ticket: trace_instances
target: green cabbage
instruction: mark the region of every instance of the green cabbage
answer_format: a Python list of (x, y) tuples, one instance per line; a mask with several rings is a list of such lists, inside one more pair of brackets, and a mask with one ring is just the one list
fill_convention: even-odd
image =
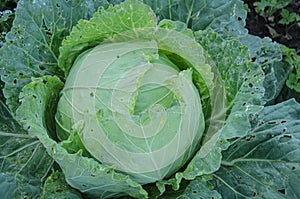
[[(6, 103), (0, 102), (0, 195), (6, 198), (67, 198), (113, 198), (130, 196), (136, 198), (222, 198), (247, 197), (292, 198), (299, 195), (296, 188), (299, 184), (295, 179), (299, 174), (299, 104), (292, 100), (272, 106), (266, 107), (280, 91), (293, 66), (282, 60), (281, 46), (266, 39), (262, 39), (249, 35), (244, 28), (245, 11), (240, 0), (216, 1), (144, 0), (108, 1), (20, 0), (12, 31), (7, 34), (6, 43), (0, 50), (1, 79), (5, 84), (3, 91)], [(285, 182), (278, 177), (285, 176)]]
[[(165, 20), (158, 24), (150, 8), (136, 1), (127, 1), (119, 6), (112, 7), (100, 14), (93, 17), (90, 22), (84, 22), (84, 26), (97, 34), (98, 40), (81, 31), (82, 24), (78, 25), (79, 32), (72, 32), (61, 49), (62, 54), (66, 53), (79, 56), (74, 61), (71, 57), (60, 57), (59, 60), (66, 65), (60, 65), (65, 71), (67, 79), (59, 101), (56, 116), (58, 136), (61, 140), (66, 140), (75, 129), (85, 149), (101, 163), (113, 167), (118, 171), (129, 175), (132, 179), (141, 184), (145, 184), (160, 181), (169, 177), (191, 159), (199, 148), (201, 139), (205, 129), (205, 117), (211, 116), (214, 103), (210, 104), (209, 95), (213, 95), (214, 91), (222, 89), (222, 83), (216, 87), (212, 86), (218, 78), (218, 73), (213, 73), (213, 67), (207, 64), (204, 50), (184, 24)], [(108, 20), (103, 16), (108, 15), (112, 18), (126, 13), (130, 7), (144, 12), (149, 20), (148, 24), (138, 24), (139, 20), (135, 21), (136, 14), (127, 13), (131, 15), (119, 25), (115, 25), (116, 31), (109, 30), (104, 31), (107, 26), (99, 21), (95, 27), (90, 26), (94, 21)], [(73, 52), (74, 47), (82, 43), (68, 43), (76, 38), (78, 33), (80, 33), (79, 39), (86, 40), (83, 44), (93, 48), (83, 51)], [(128, 23), (127, 19), (133, 22), (131, 29), (124, 25)], [(175, 30), (180, 24), (184, 33)], [(220, 95), (219, 104), (223, 104), (224, 96)], [(226, 114), (222, 107), (218, 110), (221, 115)], [(201, 94), (208, 96), (203, 98), (201, 103)], [(74, 63), (71, 67), (66, 64)], [(202, 104), (206, 111), (202, 111)], [(98, 46), (92, 47), (93, 43)]]
[[(58, 105), (57, 122), (63, 133), (59, 134), (71, 134), (72, 126), (80, 123), (82, 129), (78, 132), (84, 145), (91, 154), (102, 163), (115, 166), (117, 170), (130, 174), (138, 182), (143, 184), (157, 181), (169, 176), (183, 165), (194, 153), (204, 131), (205, 122), (199, 94), (192, 81), (192, 74), (191, 70), (178, 71), (169, 65), (170, 60), (161, 59), (158, 54), (156, 43), (149, 41), (131, 41), (100, 45), (80, 56), (73, 66), (69, 74)], [(171, 155), (169, 151), (174, 151)], [(65, 137), (69, 135), (61, 135)]]
[[(83, 23), (102, 40), (98, 41), (81, 31), (79, 40), (82, 38), (91, 47), (93, 42), (98, 45), (81, 53), (81, 51), (72, 52), (77, 43), (70, 43), (80, 31), (72, 32), (61, 49), (62, 54), (67, 53), (78, 55), (75, 61), (69, 60), (73, 57), (59, 57), (60, 63), (73, 63), (72, 67), (67, 65), (62, 65), (67, 77), (66, 82), (59, 101), (56, 116), (57, 130), (58, 137), (62, 140), (66, 140), (75, 129), (85, 149), (96, 159), (101, 163), (113, 167), (118, 171), (129, 175), (132, 179), (141, 184), (145, 184), (160, 181), (169, 177), (191, 159), (199, 148), (201, 139), (205, 129), (205, 117), (211, 116), (214, 104), (210, 102), (209, 97), (217, 90), (222, 93), (222, 82), (217, 86), (213, 86), (219, 78), (217, 72), (213, 74), (213, 67), (208, 64), (202, 47), (195, 39), (189, 30), (182, 24), (166, 20), (158, 24), (153, 19), (154, 14), (150, 8), (136, 1), (127, 1), (117, 6), (110, 8), (105, 12), (94, 16), (90, 22)], [(113, 18), (125, 14), (130, 7), (143, 12), (149, 20), (148, 24), (139, 24), (132, 14), (119, 25), (114, 26), (120, 30), (115, 32), (109, 29), (104, 33), (98, 31), (104, 31), (107, 25), (98, 22), (95, 28), (91, 26), (92, 22), (106, 20), (105, 13)], [(220, 94), (218, 103), (222, 105), (225, 98)], [(131, 29), (124, 25), (128, 23), (127, 19), (133, 22)], [(221, 108), (217, 110), (219, 115), (224, 115), (225, 111)], [(182, 25), (184, 32), (176, 30), (177, 25)], [(209, 96), (203, 98), (201, 103), (201, 94)], [(77, 28), (81, 30), (81, 23)], [(204, 109), (208, 109), (203, 112), (202, 104)]]

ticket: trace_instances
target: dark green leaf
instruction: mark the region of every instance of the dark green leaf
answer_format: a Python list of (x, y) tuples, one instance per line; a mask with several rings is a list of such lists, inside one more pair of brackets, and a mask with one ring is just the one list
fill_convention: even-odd
[(168, 190), (161, 196), (157, 198), (161, 199), (221, 199), (221, 195), (215, 190), (213, 190), (214, 186), (207, 181), (211, 179), (211, 177), (209, 176), (205, 176), (203, 177), (199, 177), (192, 181), (182, 181), (181, 184), (180, 188), (178, 191), (174, 192), (174, 190)]
[(52, 173), (51, 176), (49, 176), (45, 182), (44, 188), (43, 191), (43, 196), (40, 198), (43, 199), (82, 199), (81, 194), (77, 191), (69, 186), (65, 180), (65, 178), (62, 172), (57, 171), (57, 172)]
[(14, 23), (11, 32), (7, 34), (5, 44), (0, 50), (0, 66), (1, 78), (5, 83), (4, 94), (7, 99), (7, 106), (14, 112), (18, 106), (18, 95), (22, 87), (31, 81), (31, 77), (39, 77), (48, 74), (63, 75), (57, 66), (57, 59), (61, 42), (70, 31), (79, 19), (87, 19), (93, 14), (98, 6), (106, 3), (106, 1), (100, 1), (96, 3), (93, 1), (77, 1), (60, 0), (48, 1), (38, 0), (34, 1), (26, 0), (21, 0), (18, 5), (15, 15)]
[(160, 20), (165, 19), (170, 19), (174, 21), (178, 20), (183, 22), (187, 24), (189, 28), (193, 29), (194, 31), (201, 30), (205, 29), (209, 27), (215, 29), (223, 29), (227, 31), (235, 31), (246, 32), (244, 28), (245, 24), (246, 15), (247, 13), (243, 7), (243, 2), (239, 0), (223, 0), (219, 1), (199, 0), (158, 0), (154, 1), (150, 0), (144, 0), (144, 4), (145, 3), (151, 6), (154, 11), (159, 17)]
[(13, 118), (5, 105), (0, 100), (0, 177), (0, 195), (2, 199), (21, 198), (37, 198), (41, 193), (41, 187), (49, 170), (53, 163), (53, 161), (37, 138), (27, 134)]
[(256, 36), (250, 35), (240, 35), (238, 39), (245, 45), (249, 48), (252, 61), (261, 66), (264, 72), (266, 77), (264, 81), (265, 93), (264, 99), (271, 102), (279, 93), (282, 89), (290, 72), (291, 72), (293, 68), (293, 64), (288, 62), (284, 60), (283, 53), (284, 55), (284, 50), (282, 50), (282, 46), (277, 43), (272, 42), (271, 38), (266, 38), (262, 39)]
[(300, 105), (293, 100), (290, 100), (282, 103), (264, 108), (253, 123), (253, 130), (246, 136), (236, 140), (234, 144), (229, 147), (223, 154), (222, 168), (214, 174), (215, 182), (215, 186), (224, 198), (300, 198), (300, 193), (299, 189), (300, 185), (300, 119)]

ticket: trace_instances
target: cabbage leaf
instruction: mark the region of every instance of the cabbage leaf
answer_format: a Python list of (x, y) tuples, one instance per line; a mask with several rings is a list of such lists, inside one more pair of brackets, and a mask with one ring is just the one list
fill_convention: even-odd
[(35, 137), (31, 135), (21, 127), (20, 123), (13, 118), (9, 110), (4, 103), (0, 101), (0, 165), (1, 163), (0, 172), (0, 194), (2, 198), (11, 198), (34, 197), (38, 197), (42, 192), (42, 187), (48, 173), (53, 165), (54, 161), (45, 150), (45, 149), (41, 142)]

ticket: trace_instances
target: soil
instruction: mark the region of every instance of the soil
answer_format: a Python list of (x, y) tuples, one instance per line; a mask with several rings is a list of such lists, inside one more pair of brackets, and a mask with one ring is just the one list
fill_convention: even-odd
[(17, 3), (15, 3), (19, 0), (2, 0), (0, 4), (0, 11), (9, 10), (13, 10), (17, 5)]
[[(259, 0), (243, 0), (247, 4), (249, 9), (246, 21), (246, 27), (249, 31), (250, 34), (256, 35), (260, 37), (270, 37), (275, 41), (279, 43), (283, 44), (291, 48), (296, 49), (297, 53), (300, 54), (300, 26), (294, 23), (288, 26), (279, 24), (279, 20), (282, 18), (279, 11), (274, 14), (272, 18), (269, 19), (265, 17), (258, 15), (255, 10), (253, 4), (255, 2)], [(290, 12), (294, 12), (300, 14), (300, 0), (294, 0), (285, 8)]]

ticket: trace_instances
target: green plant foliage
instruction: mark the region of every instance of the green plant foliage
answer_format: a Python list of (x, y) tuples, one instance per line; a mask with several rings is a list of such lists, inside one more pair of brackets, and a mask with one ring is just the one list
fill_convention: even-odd
[[(0, 67), (2, 81), (6, 82), (3, 92), (7, 100), (6, 102), (9, 107), (14, 113), (19, 104), (18, 98), (21, 88), (31, 81), (31, 77), (39, 77), (48, 74), (53, 74), (62, 75), (58, 68), (57, 63), (58, 49), (65, 36), (69, 34), (73, 25), (81, 18), (89, 18), (99, 5), (103, 5), (103, 2), (95, 3), (85, 1), (74, 3), (62, 0), (57, 2), (49, 1), (34, 1), (30, 3), (22, 1), (18, 2), (18, 7), (15, 16), (14, 25), (11, 30), (6, 36), (6, 42), (11, 45), (4, 45), (1, 49), (1, 53), (2, 55), (0, 61), (1, 65), (8, 65), (12, 67)], [(15, 57), (15, 59), (11, 59), (8, 57)], [(65, 13), (61, 11), (65, 9)]]
[(292, 50), (285, 47), (283, 47), (285, 55), (286, 55), (286, 61), (292, 65), (295, 66), (293, 72), (289, 74), (289, 78), (287, 79), (286, 83), (289, 88), (293, 89), (297, 92), (300, 92), (300, 56), (294, 51), (296, 50)]
[(81, 194), (77, 191), (73, 189), (70, 189), (64, 178), (64, 174), (58, 171), (56, 171), (49, 176), (45, 182), (44, 188), (43, 190), (43, 194), (41, 198), (42, 199), (50, 199), (63, 198), (78, 199), (82, 199)]
[(257, 13), (264, 17), (268, 18), (272, 17), (275, 12), (279, 10), (281, 10), (289, 4), (292, 0), (262, 0), (254, 3), (255, 9)]
[[(238, 0), (209, 1), (205, 0), (143, 0), (77, 1), (61, 0), (20, 0), (17, 7), (13, 24), (0, 49), (1, 100), (0, 105), (0, 196), (5, 199), (16, 198), (82, 198), (231, 198), (300, 198), (299, 185), (299, 153), (300, 105), (293, 99), (272, 105), (286, 83), (292, 89), (299, 91), (299, 58), (295, 52), (266, 38), (262, 39), (249, 34), (245, 28), (246, 11), (242, 1)], [(255, 4), (263, 12), (276, 4), (276, 9), (283, 9), (289, 1), (264, 1)], [(289, 23), (295, 19), (283, 10), (283, 15)], [(13, 15), (7, 14), (1, 18), (2, 22), (10, 20)]]
[(37, 138), (28, 134), (12, 116), (10, 112), (3, 102), (4, 101), (0, 101), (0, 147), (1, 145), (0, 160), (1, 167), (0, 170), (0, 194), (2, 198), (16, 198), (37, 197), (41, 194), (43, 185), (45, 178), (53, 164), (53, 159), (50, 157), (41, 143)]
[(292, 12), (287, 11), (289, 10), (283, 9), (282, 8), (281, 13), (282, 18), (279, 22), (279, 23), (284, 25), (288, 25), (294, 22), (298, 22), (297, 25), (300, 26), (299, 20), (300, 22), (300, 18), (299, 14)]
[[(297, 198), (299, 195), (299, 190), (296, 188), (300, 185), (298, 179), (300, 174), (298, 161), (299, 163), (299, 144), (300, 140), (299, 127), (300, 123), (299, 116), (299, 104), (294, 100), (291, 100), (272, 106), (264, 108), (255, 119), (253, 125), (253, 129), (247, 136), (237, 139), (223, 154), (222, 166), (219, 171), (214, 174), (214, 183), (218, 191), (227, 198), (250, 198), (254, 197), (265, 198)], [(288, 106), (289, 111), (286, 110)]]
[(7, 33), (10, 29), (12, 24), (12, 22), (14, 18), (14, 12), (6, 9), (6, 10), (0, 11), (0, 42), (0, 47), (2, 47), (4, 40), (5, 42), (5, 37)]

